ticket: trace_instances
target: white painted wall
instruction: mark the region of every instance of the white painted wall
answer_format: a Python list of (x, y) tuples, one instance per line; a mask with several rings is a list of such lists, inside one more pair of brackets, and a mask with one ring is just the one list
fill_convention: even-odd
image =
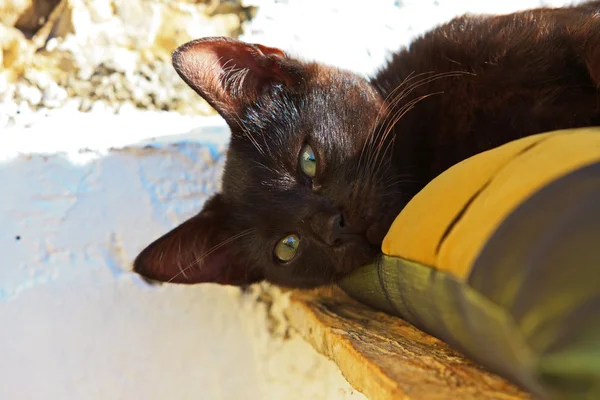
[[(133, 258), (147, 243), (198, 210), (208, 195), (216, 190), (229, 133), (219, 118), (194, 118), (165, 113), (132, 112), (118, 116), (97, 112), (86, 114), (62, 110), (19, 115), (13, 127), (0, 127), (0, 399), (128, 399), (209, 399), (358, 399), (363, 397), (349, 387), (335, 366), (294, 335), (285, 341), (281, 332), (269, 333), (266, 305), (256, 301), (256, 293), (242, 295), (236, 289), (207, 285), (199, 287), (149, 286), (128, 271)], [(263, 6), (244, 38), (280, 47), (367, 74), (385, 58), (385, 50), (408, 42), (414, 35), (435, 24), (468, 10), (502, 12), (538, 5), (544, 1), (444, 1), (406, 0), (397, 8), (394, 1), (365, 2), (311, 0), (255, 1)], [(277, 306), (284, 306), (286, 296), (279, 296)]]
[[(0, 165), (1, 194), (0, 199), (2, 262), (0, 276), (0, 399), (291, 399), (362, 398), (350, 388), (333, 363), (318, 354), (297, 336), (285, 341), (282, 334), (269, 335), (266, 305), (256, 301), (256, 294), (242, 294), (236, 289), (208, 285), (200, 287), (150, 286), (129, 271), (131, 260), (144, 245), (197, 210), (210, 192), (215, 191), (223, 160), (222, 152), (228, 137), (226, 128), (219, 120), (186, 118), (175, 115), (138, 112), (125, 116), (55, 113), (25, 129), (4, 130), (4, 140), (9, 142)], [(194, 141), (181, 137), (159, 138), (151, 149), (141, 145), (110, 151), (76, 153), (82, 134), (98, 138), (109, 135), (121, 144), (141, 133), (148, 137), (187, 132), (200, 125), (191, 135)], [(35, 147), (49, 138), (50, 155), (38, 148), (34, 154), (17, 155), (11, 146)], [(61, 155), (53, 145), (72, 137), (72, 143), (62, 142), (66, 151)]]

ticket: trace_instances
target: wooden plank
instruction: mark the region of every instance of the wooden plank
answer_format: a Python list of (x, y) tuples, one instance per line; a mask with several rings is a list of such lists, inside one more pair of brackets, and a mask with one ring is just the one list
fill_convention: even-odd
[(533, 398), (520, 389), (472, 362), (439, 340), (422, 332), (403, 320), (374, 310), (351, 299), (339, 289), (329, 288), (311, 291), (296, 291), (292, 294), (290, 306), (286, 309), (286, 315), (291, 325), (318, 351), (336, 362), (342, 373), (351, 385), (372, 400), (413, 399), (425, 400), (432, 399), (455, 399), (468, 400), (499, 399), (508, 400)]

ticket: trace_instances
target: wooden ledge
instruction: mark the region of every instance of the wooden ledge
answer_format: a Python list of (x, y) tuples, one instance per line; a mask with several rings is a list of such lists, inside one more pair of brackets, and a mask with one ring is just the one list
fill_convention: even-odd
[(403, 320), (374, 310), (351, 299), (339, 289), (328, 288), (310, 291), (295, 291), (291, 297), (291, 303), (285, 312), (290, 324), (318, 351), (336, 362), (342, 373), (351, 385), (370, 399), (377, 400), (406, 399), (475, 399), (528, 399), (533, 398), (520, 389), (477, 365), (441, 341), (422, 332)]

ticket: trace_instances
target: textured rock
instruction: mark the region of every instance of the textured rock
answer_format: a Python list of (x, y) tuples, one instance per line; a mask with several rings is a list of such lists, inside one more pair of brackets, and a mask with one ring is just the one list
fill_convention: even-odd
[[(9, 85), (15, 84), (18, 90), (8, 87), (2, 95), (17, 103), (24, 101), (34, 108), (60, 108), (68, 98), (80, 98), (81, 110), (88, 111), (94, 101), (103, 101), (109, 109), (117, 110), (122, 103), (132, 104), (139, 108), (159, 110), (172, 110), (187, 114), (213, 115), (215, 111), (182, 82), (171, 66), (170, 53), (180, 44), (200, 36), (235, 36), (241, 32), (241, 22), (249, 15), (238, 1), (211, 2), (126, 0), (36, 0), (32, 2), (0, 4), (13, 18), (4, 17), (5, 25), (0, 25), (0, 74), (4, 74)], [(10, 26), (15, 23), (23, 32)], [(38, 91), (43, 93), (42, 99), (37, 95)], [(54, 81), (58, 87), (49, 82)]]
[(26, 9), (27, 10), (32, 4), (34, 2), (31, 0), (0, 0), (0, 24), (3, 24), (7, 26), (13, 26)]
[(11, 27), (0, 25), (0, 73), (4, 73), (12, 79), (16, 76), (21, 75), (28, 64), (32, 63), (34, 50), (31, 44), (20, 31)]
[(25, 10), (19, 16), (14, 26), (29, 36), (33, 36), (48, 20), (52, 12), (61, 1), (62, 0), (33, 0)]

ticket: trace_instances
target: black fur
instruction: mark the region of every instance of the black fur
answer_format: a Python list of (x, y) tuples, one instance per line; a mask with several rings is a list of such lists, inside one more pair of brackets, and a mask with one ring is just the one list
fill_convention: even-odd
[[(393, 56), (390, 62), (369, 81), (344, 70), (291, 58), (280, 50), (223, 38), (207, 38), (185, 44), (174, 53), (173, 60), (179, 75), (223, 116), (233, 131), (220, 193), (216, 194), (197, 215), (148, 246), (135, 260), (135, 271), (154, 280), (187, 283), (211, 282), (241, 285), (265, 279), (283, 286), (309, 287), (333, 283), (357, 267), (374, 260), (380, 252), (381, 241), (395, 217), (416, 192), (443, 171), (463, 159), (521, 137), (555, 129), (597, 125), (600, 120), (599, 94), (600, 58), (599, 0), (578, 7), (533, 10), (504, 16), (482, 17), (464, 16), (433, 30)], [(279, 240), (291, 233), (301, 236), (297, 257), (283, 264), (272, 253)], [(317, 174), (312, 180), (300, 171), (298, 160), (303, 145), (310, 144), (318, 157)]]

